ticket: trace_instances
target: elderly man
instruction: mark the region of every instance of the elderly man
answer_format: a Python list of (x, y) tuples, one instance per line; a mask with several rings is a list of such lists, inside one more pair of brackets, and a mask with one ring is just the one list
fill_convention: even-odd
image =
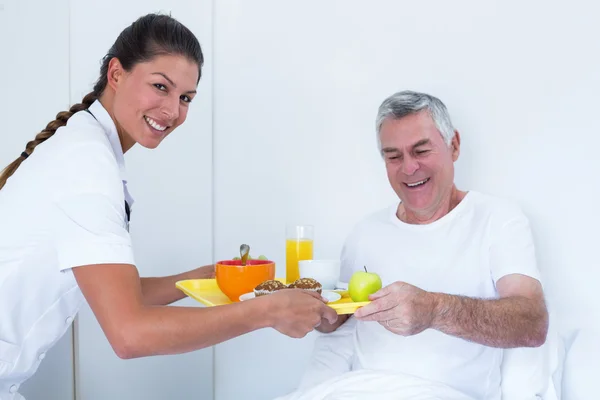
[[(426, 387), (425, 392), (415, 391), (415, 397), (423, 398), (500, 399), (502, 349), (520, 347), (538, 347), (546, 341), (548, 318), (528, 220), (517, 206), (507, 201), (473, 191), (460, 191), (454, 183), (454, 163), (460, 155), (460, 135), (453, 127), (446, 108), (440, 100), (427, 94), (405, 91), (394, 94), (381, 104), (377, 117), (377, 134), (389, 181), (401, 202), (368, 217), (357, 225), (346, 241), (342, 256), (342, 281), (347, 282), (355, 271), (367, 269), (380, 275), (385, 287), (370, 297), (371, 303), (357, 310), (353, 319), (351, 349), (336, 350), (333, 341), (329, 342), (331, 348), (350, 360), (351, 369), (395, 373), (396, 392), (389, 398), (409, 398), (415, 386)], [(324, 321), (317, 329), (325, 333), (333, 332), (348, 319), (345, 315), (332, 325)], [(403, 375), (406, 381), (405, 388), (401, 383)]]

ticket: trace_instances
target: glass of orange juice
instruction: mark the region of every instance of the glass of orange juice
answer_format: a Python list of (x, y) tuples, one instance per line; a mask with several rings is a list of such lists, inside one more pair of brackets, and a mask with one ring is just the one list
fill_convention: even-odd
[(288, 225), (286, 228), (286, 281), (288, 285), (298, 279), (299, 279), (299, 266), (298, 262), (301, 260), (313, 260), (313, 254), (314, 228), (312, 225)]

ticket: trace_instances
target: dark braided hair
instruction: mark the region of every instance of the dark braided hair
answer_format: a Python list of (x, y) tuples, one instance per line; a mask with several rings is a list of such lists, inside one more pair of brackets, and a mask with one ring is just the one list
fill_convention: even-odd
[(72, 115), (80, 111), (88, 109), (103, 93), (107, 85), (109, 63), (112, 58), (117, 58), (126, 71), (131, 71), (137, 64), (149, 61), (160, 55), (180, 55), (186, 57), (198, 65), (198, 82), (200, 78), (204, 59), (200, 44), (194, 34), (186, 27), (171, 16), (158, 14), (149, 14), (138, 19), (122, 31), (102, 61), (99, 78), (93, 87), (93, 91), (86, 95), (80, 103), (75, 104), (67, 111), (59, 112), (54, 120), (49, 123), (44, 130), (37, 134), (33, 140), (27, 143), (23, 153), (0, 173), (0, 190), (4, 187), (9, 177), (13, 175), (24, 160), (31, 155), (36, 147), (51, 137), (60, 127), (65, 126)]

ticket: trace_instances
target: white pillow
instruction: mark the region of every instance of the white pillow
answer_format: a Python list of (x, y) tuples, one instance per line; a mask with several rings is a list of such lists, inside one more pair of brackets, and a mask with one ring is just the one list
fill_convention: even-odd
[(558, 364), (558, 336), (551, 323), (546, 341), (542, 346), (535, 348), (517, 348), (504, 350), (501, 369), (502, 379), (501, 387), (502, 395), (502, 400), (533, 400), (537, 399), (550, 400), (559, 400), (552, 381), (552, 375)]
[(562, 384), (562, 400), (588, 400), (600, 398), (600, 328), (582, 328), (569, 337), (566, 346), (566, 355), (563, 369)]
[(551, 365), (550, 372), (552, 373), (551, 378), (551, 383), (548, 388), (547, 393), (544, 397), (544, 400), (555, 400), (553, 399), (562, 400), (562, 384), (563, 370), (566, 352), (565, 339), (566, 335), (557, 333), (554, 337), (556, 341), (556, 351), (551, 352)]

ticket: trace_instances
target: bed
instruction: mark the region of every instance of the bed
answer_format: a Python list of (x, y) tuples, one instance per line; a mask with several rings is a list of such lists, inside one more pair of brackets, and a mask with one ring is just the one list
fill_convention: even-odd
[[(600, 329), (596, 327), (585, 327), (563, 331), (556, 330), (551, 325), (545, 345), (538, 348), (505, 350), (502, 365), (502, 400), (587, 400), (600, 399), (600, 395), (596, 381), (600, 381)], [(447, 387), (428, 388), (416, 377), (403, 376), (400, 381), (397, 375), (385, 372), (363, 370), (351, 371), (352, 348), (351, 344), (355, 322), (353, 318), (334, 333), (319, 336), (316, 340), (310, 363), (301, 380), (297, 390), (276, 400), (355, 400), (375, 398), (381, 400), (431, 400), (435, 399), (452, 400), (473, 400)]]

